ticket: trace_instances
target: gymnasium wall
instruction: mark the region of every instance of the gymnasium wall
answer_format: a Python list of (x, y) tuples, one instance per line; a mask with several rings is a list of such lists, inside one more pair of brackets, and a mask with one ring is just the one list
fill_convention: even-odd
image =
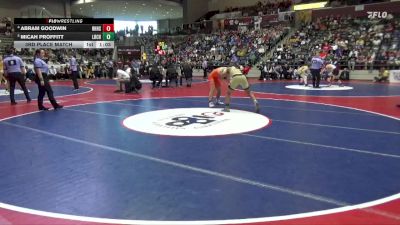
[(70, 17), (70, 0), (31, 0), (27, 1), (15, 0), (9, 0), (7, 1), (2, 1), (0, 5), (0, 16), (3, 17), (11, 17), (11, 18), (27, 16), (29, 14), (33, 15), (40, 14), (41, 8), (51, 13), (55, 17)]
[[(228, 7), (243, 7), (256, 5), (260, 0), (209, 0), (208, 5), (209, 11), (218, 10), (222, 11), (226, 9)], [(264, 1), (260, 1), (262, 2), (264, 2)]]
[(183, 21), (182, 17), (177, 19), (169, 19), (159, 20), (157, 21), (157, 25), (158, 33), (166, 33), (171, 32), (173, 33), (176, 29), (176, 27), (182, 27)]
[(183, 23), (185, 24), (189, 24), (194, 22), (205, 14), (209, 11), (208, 6), (208, 0), (183, 0), (182, 6), (183, 8)]

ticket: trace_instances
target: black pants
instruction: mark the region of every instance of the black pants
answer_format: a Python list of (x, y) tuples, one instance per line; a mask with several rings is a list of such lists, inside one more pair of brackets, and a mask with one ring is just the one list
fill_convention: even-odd
[[(160, 87), (163, 79), (162, 78), (160, 79), (153, 79), (152, 82), (152, 86), (153, 88), (158, 87)], [(157, 85), (156, 83), (157, 81)]]
[(39, 92), (38, 97), (38, 105), (39, 109), (41, 109), (45, 108), (43, 105), (43, 100), (46, 93), (47, 93), (48, 98), (54, 108), (58, 107), (59, 106), (54, 97), (52, 88), (48, 80), (47, 74), (43, 73), (42, 73), (44, 84), (44, 86), (41, 86), (40, 82), (38, 77), (36, 77), (35, 81), (38, 85)]
[(204, 72), (203, 77), (203, 79), (206, 79), (207, 77), (207, 69), (203, 69), (203, 74)]
[(18, 72), (19, 73), (9, 73), (8, 75), (8, 79), (10, 83), (10, 99), (12, 103), (15, 103), (14, 93), (15, 89), (16, 81), (20, 85), (24, 93), (27, 100), (30, 101), (31, 99), (29, 95), (29, 93), (26, 87), (25, 82), (24, 75)]
[(166, 87), (168, 87), (170, 83), (171, 87), (173, 85), (171, 84), (174, 80), (176, 84), (176, 87), (178, 87), (178, 78), (174, 76), (175, 77), (166, 78)]
[[(189, 77), (185, 77), (186, 81), (187, 87), (191, 87), (192, 83), (192, 77), (191, 76)], [(180, 79), (180, 83), (182, 86), (182, 81), (183, 77), (181, 77)]]
[(108, 68), (108, 78), (111, 79), (113, 78), (113, 68)]
[(79, 89), (78, 78), (78, 71), (72, 71), (72, 74), (71, 75), (74, 87), (74, 89)]
[(310, 69), (312, 75), (313, 87), (319, 87), (321, 77), (320, 70), (321, 69)]

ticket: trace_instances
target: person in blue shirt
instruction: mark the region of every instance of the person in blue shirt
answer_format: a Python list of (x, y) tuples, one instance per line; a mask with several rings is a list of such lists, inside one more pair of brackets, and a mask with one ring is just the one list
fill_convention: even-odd
[(324, 62), (321, 58), (318, 53), (312, 58), (311, 63), (311, 65), (310, 70), (312, 75), (313, 87), (316, 88), (321, 88), (319, 87), (321, 76), (320, 71), (321, 73), (321, 68), (323, 67), (324, 63)]
[(71, 73), (72, 78), (74, 87), (74, 91), (78, 91), (79, 90), (78, 77), (79, 73), (78, 72), (78, 64), (76, 59), (76, 55), (74, 54), (73, 54), (69, 61), (70, 65)]
[(31, 102), (31, 99), (28, 91), (25, 84), (25, 76), (26, 72), (23, 61), (20, 57), (12, 55), (14, 54), (14, 48), (8, 48), (6, 51), (7, 56), (3, 59), (4, 73), (5, 77), (7, 78), (10, 84), (10, 95), (11, 105), (15, 105), (17, 104), (14, 97), (15, 86), (16, 82), (18, 82), (22, 89), (24, 93), (28, 103)]
[(38, 49), (37, 49), (35, 53), (34, 63), (35, 75), (36, 73), (35, 82), (37, 83), (39, 91), (38, 98), (38, 104), (39, 110), (41, 110), (45, 111), (49, 110), (48, 108), (44, 107), (43, 103), (43, 99), (46, 93), (47, 93), (48, 98), (54, 108), (55, 109), (59, 109), (63, 108), (63, 106), (57, 103), (54, 97), (52, 88), (51, 88), (47, 74), (49, 69), (47, 63), (43, 60), (45, 55), (44, 50)]

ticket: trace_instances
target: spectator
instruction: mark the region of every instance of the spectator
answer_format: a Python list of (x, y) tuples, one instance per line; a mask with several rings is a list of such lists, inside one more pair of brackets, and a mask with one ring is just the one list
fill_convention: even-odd
[(345, 67), (341, 73), (340, 75), (340, 79), (343, 80), (349, 80), (350, 78), (350, 73), (347, 67)]
[(50, 67), (48, 74), (49, 80), (49, 81), (56, 80), (56, 76), (57, 72), (53, 65)]
[(388, 69), (387, 71), (385, 67), (381, 67), (380, 71), (379, 72), (378, 77), (374, 77), (374, 82), (379, 82), (388, 81), (389, 73)]

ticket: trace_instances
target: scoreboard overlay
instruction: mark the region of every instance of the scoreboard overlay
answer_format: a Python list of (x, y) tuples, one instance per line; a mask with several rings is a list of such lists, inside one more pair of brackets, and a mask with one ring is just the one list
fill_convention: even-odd
[(49, 48), (53, 49), (62, 48), (114, 48), (115, 33), (114, 32), (114, 18), (32, 18), (15, 18), (14, 21), (15, 36), (14, 45), (15, 48)]

